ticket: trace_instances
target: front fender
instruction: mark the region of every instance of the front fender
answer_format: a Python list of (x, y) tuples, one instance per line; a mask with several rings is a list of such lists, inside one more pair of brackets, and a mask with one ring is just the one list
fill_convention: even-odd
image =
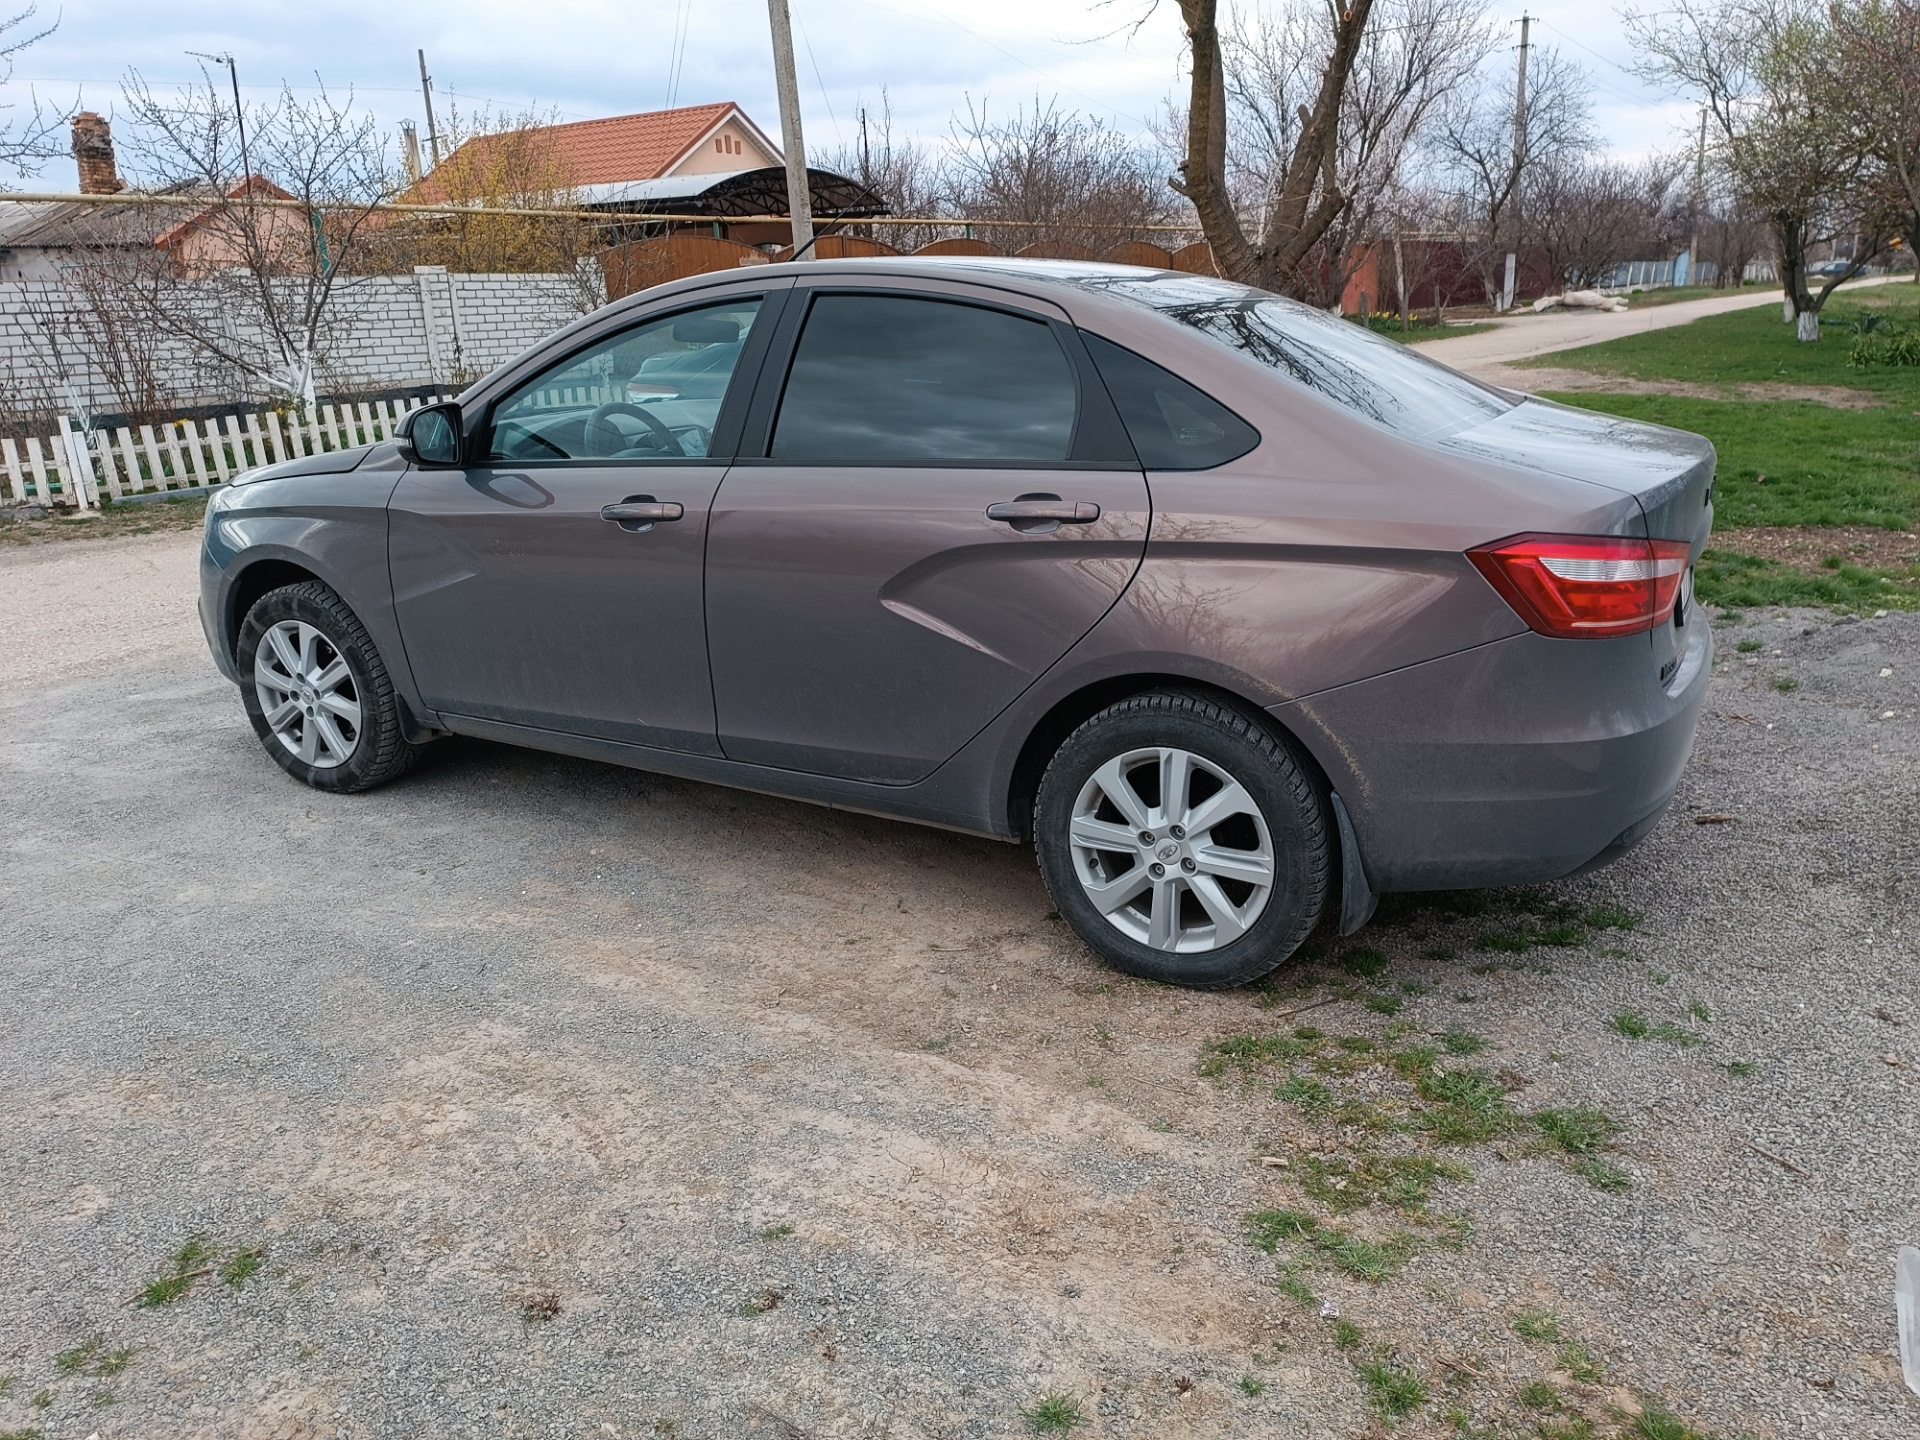
[(403, 471), (362, 471), (296, 476), (257, 482), (221, 492), (209, 512), (202, 552), (201, 618), (217, 663), (230, 680), (236, 677), (232, 659), (244, 617), (242, 601), (258, 592), (247, 576), (262, 564), (289, 565), (310, 573), (341, 596), (366, 628), (409, 710), (424, 718), (396, 620), (387, 554), (388, 502)]

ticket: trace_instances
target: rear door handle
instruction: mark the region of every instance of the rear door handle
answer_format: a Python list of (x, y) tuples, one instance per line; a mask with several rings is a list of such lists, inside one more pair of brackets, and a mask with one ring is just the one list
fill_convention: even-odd
[(619, 503), (604, 506), (600, 513), (603, 520), (619, 523), (625, 529), (636, 533), (650, 530), (655, 523), (677, 521), (684, 517), (684, 506), (677, 502), (660, 502), (649, 496), (633, 496)]
[(1097, 521), (1101, 515), (1101, 508), (1096, 502), (1066, 501), (1053, 497), (1041, 498), (1026, 498), (992, 504), (985, 511), (989, 519), (1008, 522), (1036, 521), (1063, 524), (1085, 524)]

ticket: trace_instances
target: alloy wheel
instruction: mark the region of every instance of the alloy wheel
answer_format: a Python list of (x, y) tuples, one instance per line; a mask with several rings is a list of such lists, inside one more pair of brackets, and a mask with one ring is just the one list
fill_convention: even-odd
[(304, 763), (316, 769), (331, 769), (348, 761), (361, 739), (362, 706), (349, 666), (331, 641), (318, 628), (298, 620), (284, 620), (270, 626), (262, 635), (256, 653), (254, 675), (259, 702), (267, 724), (282, 745)]
[(1100, 766), (1081, 789), (1072, 812), (1069, 838), (1075, 873), (1093, 907), (1123, 934), (1154, 949), (1179, 953), (1207, 952), (1232, 943), (1253, 926), (1268, 903), (1276, 876), (1273, 843), (1267, 822), (1249, 791), (1223, 767), (1191, 751), (1170, 747), (1148, 747), (1125, 752)]

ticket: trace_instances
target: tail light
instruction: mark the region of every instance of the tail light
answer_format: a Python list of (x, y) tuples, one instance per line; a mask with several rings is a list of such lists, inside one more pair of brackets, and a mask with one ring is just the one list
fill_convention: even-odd
[(1535, 632), (1557, 638), (1608, 638), (1650, 631), (1671, 613), (1690, 559), (1690, 547), (1683, 542), (1612, 537), (1524, 534), (1467, 551), (1469, 559)]

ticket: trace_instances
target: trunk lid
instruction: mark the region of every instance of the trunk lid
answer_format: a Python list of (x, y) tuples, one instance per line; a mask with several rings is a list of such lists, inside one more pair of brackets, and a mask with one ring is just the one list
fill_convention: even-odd
[(1648, 537), (1688, 542), (1697, 558), (1712, 528), (1711, 493), (1717, 457), (1710, 441), (1691, 433), (1574, 408), (1529, 397), (1502, 415), (1436, 441), (1449, 449), (1596, 483), (1633, 496), (1646, 519)]

